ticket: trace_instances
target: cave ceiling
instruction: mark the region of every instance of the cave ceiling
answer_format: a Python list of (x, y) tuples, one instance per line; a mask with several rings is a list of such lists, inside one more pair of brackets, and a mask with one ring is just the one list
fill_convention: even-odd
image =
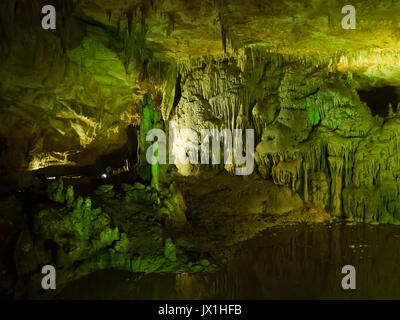
[(341, 21), (344, 16), (341, 12), (342, 8), (347, 2), (339, 1), (300, 1), (296, 0), (276, 1), (244, 1), (240, 0), (218, 1), (206, 1), (170, 0), (162, 1), (101, 1), (90, 0), (79, 2), (78, 7), (82, 14), (105, 25), (116, 26), (119, 20), (124, 24), (128, 20), (120, 18), (132, 9), (134, 19), (144, 17), (150, 28), (149, 37), (155, 48), (170, 56), (184, 58), (191, 56), (210, 54), (218, 54), (222, 52), (221, 39), (221, 24), (226, 29), (229, 45), (235, 48), (256, 44), (263, 44), (274, 50), (290, 53), (305, 54), (332, 54), (336, 52), (347, 52), (378, 49), (395, 51), (399, 50), (400, 32), (398, 17), (400, 5), (397, 1), (379, 1), (357, 0), (350, 3), (356, 8), (357, 18), (357, 26), (355, 30), (344, 30), (341, 25)]

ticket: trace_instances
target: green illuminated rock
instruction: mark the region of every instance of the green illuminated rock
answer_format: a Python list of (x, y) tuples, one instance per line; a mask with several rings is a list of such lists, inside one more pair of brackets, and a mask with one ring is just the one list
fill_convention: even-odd
[(95, 192), (96, 195), (110, 198), (114, 197), (115, 194), (113, 190), (114, 186), (112, 185), (102, 185), (98, 187)]
[(175, 261), (177, 260), (176, 253), (176, 249), (174, 244), (170, 238), (167, 238), (165, 242), (164, 254), (165, 258), (169, 260), (170, 261)]
[(148, 149), (153, 143), (150, 141), (146, 141), (146, 136), (149, 131), (153, 129), (163, 129), (163, 124), (161, 120), (161, 114), (158, 110), (154, 109), (152, 104), (150, 91), (143, 96), (143, 101), (139, 104), (139, 108), (141, 116), (141, 120), (140, 133), (138, 137), (139, 141), (139, 172), (140, 176), (144, 181), (148, 182), (153, 181), (154, 187), (157, 187), (158, 182), (159, 178), (159, 164), (149, 164), (146, 157), (146, 153)]
[(68, 207), (72, 207), (74, 202), (74, 190), (72, 185), (71, 185), (69, 186), (68, 186), (66, 194), (66, 202)]
[(54, 180), (49, 186), (47, 190), (47, 194), (49, 198), (50, 199), (56, 202), (63, 203), (64, 203), (65, 199), (65, 197), (63, 193), (64, 191), (63, 179), (61, 177), (60, 179)]

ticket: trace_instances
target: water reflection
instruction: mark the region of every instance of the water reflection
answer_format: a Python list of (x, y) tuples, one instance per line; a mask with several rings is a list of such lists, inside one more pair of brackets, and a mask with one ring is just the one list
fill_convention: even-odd
[[(302, 225), (272, 228), (233, 249), (232, 257), (226, 268), (214, 274), (202, 275), (150, 275), (139, 278), (132, 273), (116, 271), (101, 271), (73, 283), (60, 294), (60, 298), (93, 299), (339, 299), (400, 299), (400, 278), (398, 271), (400, 260), (400, 227), (394, 226), (348, 225), (340, 224), (312, 226)], [(354, 265), (357, 272), (357, 289), (345, 291), (341, 287), (341, 268), (347, 264)]]

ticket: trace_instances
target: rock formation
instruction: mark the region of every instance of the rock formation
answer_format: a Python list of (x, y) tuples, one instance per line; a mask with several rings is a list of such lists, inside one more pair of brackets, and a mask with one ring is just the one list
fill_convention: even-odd
[[(60, 286), (96, 270), (110, 268), (140, 272), (201, 272), (215, 270), (213, 255), (218, 256), (217, 246), (226, 247), (250, 237), (264, 228), (278, 223), (298, 221), (314, 222), (336, 217), (358, 222), (400, 224), (400, 160), (399, 143), (400, 29), (396, 20), (400, 5), (392, 0), (353, 0), (359, 19), (357, 30), (344, 30), (341, 26), (341, 4), (334, 1), (259, 1), (227, 0), (200, 1), (178, 0), (85, 0), (2, 0), (0, 4), (0, 209), (0, 227), (7, 231), (1, 236), (0, 251), (8, 260), (0, 260), (0, 274), (12, 272), (15, 286), (5, 281), (5, 288), (17, 296), (36, 297), (40, 266), (51, 262), (61, 269)], [(171, 164), (149, 164), (145, 153), (151, 143), (145, 139), (150, 129), (163, 129), (168, 136), (172, 119), (180, 129), (191, 129), (199, 133), (204, 129), (253, 129), (255, 140), (255, 174), (249, 177), (229, 177), (224, 170), (234, 174), (234, 165), (225, 164), (175, 166)], [(53, 4), (58, 12), (56, 30), (42, 30), (41, 9), (44, 4)], [(210, 181), (203, 182), (211, 170)]]

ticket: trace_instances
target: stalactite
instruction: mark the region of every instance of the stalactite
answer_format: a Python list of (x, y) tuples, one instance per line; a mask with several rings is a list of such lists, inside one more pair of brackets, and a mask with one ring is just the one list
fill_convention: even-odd
[(129, 8), (125, 13), (127, 18), (128, 29), (128, 33), (130, 37), (132, 34), (133, 15), (133, 11), (134, 12), (133, 8)]
[(173, 12), (168, 12), (166, 13), (168, 20), (169, 24), (171, 27), (172, 31), (176, 30), (175, 29), (175, 16)]
[(139, 8), (140, 12), (140, 20), (141, 26), (145, 26), (146, 24), (146, 19), (149, 13), (148, 1), (146, 0), (142, 0), (142, 1)]
[(301, 164), (301, 159), (297, 159), (290, 161), (281, 161), (276, 164), (272, 167), (272, 176), (275, 183), (283, 185), (287, 185), (291, 186), (291, 187), (294, 192), (297, 190), (298, 184), (297, 184), (300, 172)]
[(221, 29), (221, 33), (222, 47), (225, 54), (226, 54), (227, 50), (227, 29), (226, 31), (225, 27), (222, 22), (220, 23)]
[(108, 22), (111, 22), (112, 14), (112, 10), (110, 9), (108, 10), (106, 10), (106, 15), (108, 19)]
[[(181, 114), (196, 109), (196, 116), (212, 119), (207, 125), (218, 128), (235, 128), (248, 126), (255, 129), (258, 146), (255, 154), (258, 171), (266, 179), (271, 178), (275, 183), (288, 186), (294, 191), (303, 195), (304, 200), (328, 211), (335, 216), (353, 218), (358, 221), (395, 221), (399, 215), (400, 205), (396, 199), (399, 195), (400, 185), (394, 182), (399, 162), (397, 122), (400, 122), (396, 114), (379, 129), (379, 125), (370, 117), (367, 106), (361, 105), (341, 79), (334, 78), (328, 73), (333, 71), (338, 63), (343, 63), (343, 53), (337, 52), (332, 56), (297, 57), (270, 52), (261, 47), (250, 46), (224, 56), (209, 56), (183, 61), (179, 67), (185, 93), (179, 106)], [(269, 104), (276, 104), (271, 120), (265, 112), (270, 108)], [(299, 124), (303, 112), (308, 115), (305, 127)], [(360, 60), (361, 55), (349, 55), (349, 59)], [(229, 68), (221, 61), (229, 62), (232, 57), (233, 64)], [(308, 128), (306, 132), (297, 131), (297, 127)], [(267, 100), (276, 94), (279, 100)], [(296, 120), (292, 124), (291, 116)], [(378, 134), (375, 130), (384, 130)], [(346, 122), (350, 117), (353, 122)]]

